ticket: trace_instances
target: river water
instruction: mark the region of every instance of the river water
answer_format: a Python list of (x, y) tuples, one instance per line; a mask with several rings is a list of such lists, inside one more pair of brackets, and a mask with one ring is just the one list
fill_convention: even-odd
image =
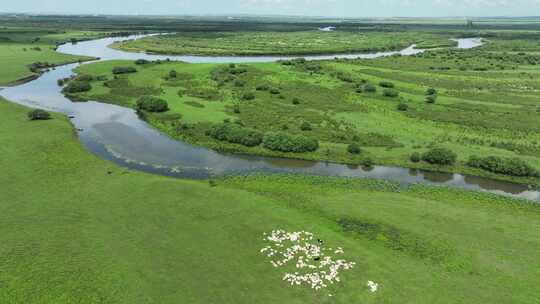
[[(70, 116), (82, 142), (88, 150), (101, 157), (128, 168), (169, 176), (189, 178), (204, 178), (229, 174), (238, 174), (258, 172), (273, 173), (295, 173), (331, 176), (380, 179), (409, 184), (418, 183), (448, 186), (489, 192), (532, 200), (540, 201), (540, 191), (531, 189), (524, 185), (459, 174), (440, 173), (394, 167), (377, 166), (368, 169), (355, 166), (322, 162), (244, 155), (219, 153), (205, 148), (198, 147), (167, 137), (137, 117), (132, 109), (93, 101), (74, 103), (63, 96), (56, 80), (74, 75), (72, 70), (80, 64), (69, 64), (46, 72), (36, 80), (13, 87), (4, 88), (0, 94), (7, 99), (27, 106), (63, 113)], [(145, 59), (149, 60), (166, 59), (197, 63), (225, 63), (270, 62), (293, 57), (275, 56), (237, 57), (205, 56), (172, 56), (125, 52), (108, 48), (111, 43), (128, 39), (136, 39), (143, 36), (133, 36), (122, 38), (109, 38), (62, 45), (57, 50), (62, 53), (98, 57), (102, 60), (124, 59), (128, 60)], [(398, 52), (386, 52), (367, 54), (348, 54), (304, 56), (307, 60), (319, 60), (337, 58), (374, 58), (396, 54), (409, 55), (424, 52), (412, 46)], [(482, 44), (481, 39), (474, 38), (457, 39), (459, 48), (473, 48)]]

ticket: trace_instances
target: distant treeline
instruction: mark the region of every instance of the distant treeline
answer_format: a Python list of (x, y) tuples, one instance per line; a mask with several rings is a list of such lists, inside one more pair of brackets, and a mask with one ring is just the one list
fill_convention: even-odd
[(338, 31), (387, 31), (414, 30), (458, 31), (463, 30), (467, 31), (493, 29), (528, 30), (540, 29), (540, 18), (523, 22), (511, 22), (507, 19), (485, 20), (480, 19), (468, 24), (464, 19), (462, 23), (457, 21), (451, 23), (439, 22), (436, 18), (431, 21), (410, 19), (382, 21), (356, 20), (351, 19), (339, 20), (308, 18), (276, 17), (184, 17), (134, 16), (81, 16), (47, 15), (34, 16), (26, 15), (6, 15), (0, 15), (0, 27), (60, 28), (108, 31), (117, 31), (121, 30), (138, 31), (210, 32), (221, 31), (296, 31), (313, 30), (323, 26), (334, 25)]

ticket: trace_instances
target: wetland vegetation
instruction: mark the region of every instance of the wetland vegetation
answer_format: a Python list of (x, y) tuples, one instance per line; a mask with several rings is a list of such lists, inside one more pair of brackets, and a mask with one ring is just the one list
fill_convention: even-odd
[(57, 45), (62, 43), (93, 39), (103, 37), (108, 34), (103, 32), (87, 31), (68, 31), (57, 29), (45, 29), (9, 27), (0, 27), (0, 61), (2, 64), (0, 71), (0, 85), (5, 85), (27, 80), (37, 77), (42, 69), (54, 68), (54, 66), (74, 62), (85, 61), (91, 59), (87, 57), (67, 55), (56, 52)]
[[(196, 64), (162, 61), (142, 65), (124, 61), (101, 62), (80, 67), (77, 72), (103, 81), (91, 81), (92, 90), (77, 95), (79, 99), (99, 100), (136, 108), (140, 94), (158, 97), (167, 102), (169, 111), (160, 113), (145, 113), (144, 118), (153, 125), (173, 137), (221, 151), (332, 161), (356, 164), (369, 160), (382, 164), (472, 173), (539, 185), (538, 172), (540, 168), (540, 107), (538, 103), (538, 55), (526, 53), (507, 54), (488, 51), (491, 40), (485, 46), (478, 49), (465, 50), (446, 48), (411, 56), (394, 56), (375, 59), (341, 59), (321, 61), (290, 60), (273, 63), (235, 64)], [(504, 175), (505, 170), (487, 170), (483, 167), (469, 165), (468, 159), (476, 155), (519, 159), (532, 169), (527, 176)], [(313, 141), (309, 149), (297, 148), (272, 149), (260, 139), (269, 134), (281, 134), (280, 142)], [(435, 147), (449, 150), (455, 157), (450, 161), (411, 161), (412, 153), (424, 154)], [(127, 75), (114, 75), (117, 68), (130, 66), (138, 72)], [(350, 153), (347, 148), (352, 144), (360, 146), (362, 153)], [(216, 135), (216, 130), (227, 130), (235, 135)], [(170, 39), (162, 36), (151, 39)]]
[(400, 50), (414, 44), (424, 48), (447, 47), (457, 45), (455, 41), (450, 40), (450, 36), (427, 33), (409, 32), (405, 31), (395, 32), (384, 31), (380, 32), (372, 31), (361, 32), (357, 31), (343, 31), (323, 32), (316, 29), (309, 31), (279, 32), (262, 31), (255, 32), (184, 32), (161, 36), (155, 36), (118, 43), (111, 46), (120, 50), (166, 54), (197, 55), (245, 55), (249, 56), (262, 55), (304, 55), (391, 51)]

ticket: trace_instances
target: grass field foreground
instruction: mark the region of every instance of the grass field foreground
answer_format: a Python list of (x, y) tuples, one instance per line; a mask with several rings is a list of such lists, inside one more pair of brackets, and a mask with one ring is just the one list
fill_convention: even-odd
[[(419, 187), (403, 188), (377, 181), (291, 176), (266, 176), (232, 177), (212, 182), (179, 180), (130, 171), (99, 159), (84, 150), (66, 118), (55, 113), (50, 121), (29, 121), (26, 116), (28, 109), (0, 100), (3, 126), (0, 130), (1, 149), (0, 205), (0, 302), (5, 303), (241, 303), (385, 303), (537, 303), (540, 274), (536, 254), (540, 248), (540, 215), (538, 206), (493, 195), (440, 188)], [(264, 245), (261, 235), (274, 229), (311, 231), (330, 245), (343, 247), (349, 260), (358, 262), (354, 269), (343, 274), (342, 282), (323, 292), (315, 292), (308, 288), (292, 288), (282, 280), (283, 273), (271, 266), (259, 252)], [(366, 283), (369, 279), (381, 284), (377, 293), (368, 293)]]

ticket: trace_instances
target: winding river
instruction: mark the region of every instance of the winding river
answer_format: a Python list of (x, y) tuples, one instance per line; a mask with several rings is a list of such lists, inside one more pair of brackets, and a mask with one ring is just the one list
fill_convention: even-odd
[[(381, 179), (403, 183), (419, 183), (448, 186), (489, 192), (532, 200), (540, 201), (540, 191), (531, 189), (523, 185), (466, 175), (431, 172), (420, 170), (392, 167), (378, 166), (368, 169), (355, 166), (322, 162), (219, 153), (205, 148), (198, 147), (167, 137), (137, 117), (134, 110), (97, 101), (74, 103), (64, 97), (57, 83), (58, 79), (73, 76), (72, 70), (80, 64), (69, 64), (50, 70), (34, 80), (17, 86), (4, 88), (0, 93), (4, 98), (27, 106), (64, 113), (72, 118), (72, 122), (77, 129), (81, 141), (88, 150), (97, 155), (128, 168), (175, 177), (195, 178), (255, 172), (278, 173), (294, 173), (348, 177)], [(125, 52), (109, 48), (110, 43), (130, 39), (136, 39), (144, 36), (132, 36), (121, 38), (108, 38), (63, 45), (57, 49), (62, 53), (98, 57), (102, 60), (124, 59), (128, 60), (145, 59), (149, 60), (166, 59), (197, 63), (224, 63), (269, 62), (292, 57), (274, 56), (239, 57), (199, 56), (172, 56)], [(413, 45), (401, 51), (366, 54), (350, 54), (303, 56), (309, 60), (319, 60), (337, 58), (374, 58), (396, 54), (409, 55), (424, 52)], [(459, 48), (472, 48), (483, 44), (479, 38), (457, 39)]]

